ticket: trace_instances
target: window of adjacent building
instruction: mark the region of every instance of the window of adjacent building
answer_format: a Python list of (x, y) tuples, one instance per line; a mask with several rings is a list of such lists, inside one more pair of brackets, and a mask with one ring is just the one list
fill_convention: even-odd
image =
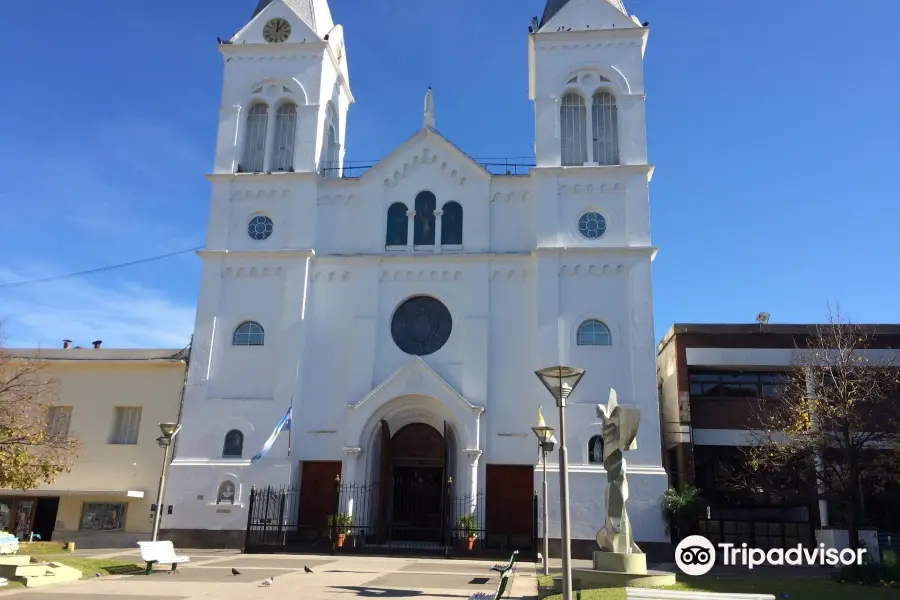
[(603, 464), (604, 460), (603, 454), (604, 450), (603, 439), (601, 435), (597, 435), (590, 438), (588, 446), (588, 462), (591, 464)]
[(231, 430), (226, 435), (224, 439), (223, 450), (223, 458), (241, 458), (244, 439), (242, 432), (238, 430)]
[(778, 396), (779, 388), (785, 384), (785, 375), (775, 372), (691, 371), (689, 375), (690, 397), (697, 398), (735, 399), (743, 398), (750, 399)]
[(584, 321), (579, 327), (576, 336), (577, 345), (582, 346), (611, 346), (612, 342), (610, 329), (606, 324), (601, 321), (594, 319)]
[(70, 406), (51, 406), (47, 415), (47, 430), (50, 435), (57, 436), (68, 436), (70, 428), (71, 417), (73, 408)]
[(83, 508), (80, 530), (119, 530), (124, 529), (127, 504), (123, 503), (84, 503)]
[(233, 345), (238, 346), (264, 346), (264, 330), (259, 323), (252, 321), (247, 321), (240, 324), (235, 330), (233, 336)]
[(110, 444), (129, 445), (137, 444), (138, 441), (142, 410), (142, 407), (115, 407), (115, 416), (112, 434)]

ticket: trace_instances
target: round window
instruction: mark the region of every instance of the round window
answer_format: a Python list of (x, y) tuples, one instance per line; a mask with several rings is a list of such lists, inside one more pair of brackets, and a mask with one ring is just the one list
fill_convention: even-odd
[(260, 241), (268, 239), (273, 233), (273, 220), (267, 216), (259, 215), (251, 219), (248, 225), (248, 235), (254, 240)]
[(394, 314), (391, 324), (391, 331), (392, 337), (397, 346), (404, 352), (411, 355), (424, 356), (432, 354), (442, 348), (449, 339), (452, 329), (452, 319), (449, 311), (444, 304), (434, 298), (426, 296), (417, 296), (407, 300), (400, 305)]
[(589, 239), (599, 239), (605, 232), (607, 227), (606, 220), (602, 215), (596, 212), (587, 212), (580, 217), (578, 224), (579, 232), (585, 237)]

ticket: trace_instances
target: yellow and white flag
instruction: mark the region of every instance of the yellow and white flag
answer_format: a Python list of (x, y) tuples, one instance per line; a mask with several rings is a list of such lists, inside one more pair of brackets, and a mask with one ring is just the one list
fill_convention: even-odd
[[(545, 427), (547, 426), (542, 413), (542, 406), (539, 406), (538, 415), (538, 421), (537, 423), (538, 427)], [(555, 444), (557, 444), (556, 438), (551, 433), (549, 440)]]

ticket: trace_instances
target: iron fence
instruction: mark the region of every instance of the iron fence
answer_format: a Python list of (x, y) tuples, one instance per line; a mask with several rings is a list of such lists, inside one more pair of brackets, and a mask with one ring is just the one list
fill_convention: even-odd
[(384, 489), (377, 483), (356, 484), (336, 481), (331, 498), (302, 496), (300, 489), (292, 487), (251, 488), (244, 552), (249, 553), (287, 552), (372, 553), (380, 554), (425, 553), (442, 554), (446, 556), (471, 554), (498, 555), (517, 548), (523, 556), (536, 549), (536, 499), (532, 507), (532, 527), (530, 532), (491, 531), (485, 518), (485, 493), (454, 495), (447, 484), (436, 490), (415, 488), (396, 489), (394, 485)]
[[(483, 158), (474, 160), (486, 170), (494, 175), (528, 175), (530, 171), (535, 165), (533, 157), (514, 157), (512, 158)], [(323, 177), (330, 178), (353, 179), (358, 178), (375, 165), (378, 161), (345, 161), (342, 167), (326, 167), (322, 169)]]

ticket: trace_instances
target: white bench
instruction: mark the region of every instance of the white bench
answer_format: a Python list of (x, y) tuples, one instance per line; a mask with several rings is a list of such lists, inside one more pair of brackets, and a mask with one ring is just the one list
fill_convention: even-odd
[(175, 554), (173, 543), (170, 541), (158, 541), (154, 542), (147, 541), (143, 542), (137, 542), (140, 548), (142, 560), (146, 562), (146, 574), (151, 575), (154, 564), (171, 564), (171, 570), (175, 572), (177, 564), (190, 562), (190, 558), (186, 556), (179, 556)]
[(775, 596), (770, 594), (738, 593), (722, 593), (691, 591), (682, 591), (664, 590), (644, 588), (632, 588), (626, 588), (626, 600), (775, 600)]

